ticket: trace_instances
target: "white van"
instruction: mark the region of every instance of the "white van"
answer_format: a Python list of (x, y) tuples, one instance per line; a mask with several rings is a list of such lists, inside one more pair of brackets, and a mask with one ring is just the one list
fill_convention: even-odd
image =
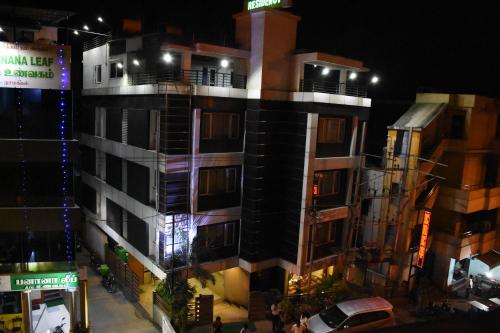
[(358, 332), (381, 327), (394, 325), (395, 323), (392, 304), (385, 299), (380, 297), (370, 297), (372, 298), (357, 299), (338, 303), (332, 307), (328, 308), (313, 316), (309, 320), (309, 328), (314, 333), (327, 333), (341, 331), (346, 333), (354, 332)]

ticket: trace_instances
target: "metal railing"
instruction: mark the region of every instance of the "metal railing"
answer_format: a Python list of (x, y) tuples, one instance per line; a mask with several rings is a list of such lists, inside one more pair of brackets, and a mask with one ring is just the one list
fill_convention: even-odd
[(190, 83), (194, 85), (210, 86), (225, 87), (229, 87), (242, 89), (246, 89), (246, 83), (247, 79), (246, 75), (235, 74), (233, 73), (208, 72), (200, 70), (183, 70), (179, 71), (173, 71), (149, 73), (134, 73), (128, 75), (129, 85), (134, 85), (155, 84), (161, 82), (183, 82)]
[(98, 36), (94, 38), (84, 41), (83, 46), (83, 51), (88, 51), (95, 48), (99, 47), (107, 43), (112, 39), (111, 35), (108, 35), (104, 36)]
[(323, 93), (343, 95), (359, 97), (367, 97), (367, 91), (366, 87), (360, 86), (350, 83), (340, 83), (336, 81), (327, 80), (309, 79), (302, 79), (300, 82), (299, 92), (318, 92)]

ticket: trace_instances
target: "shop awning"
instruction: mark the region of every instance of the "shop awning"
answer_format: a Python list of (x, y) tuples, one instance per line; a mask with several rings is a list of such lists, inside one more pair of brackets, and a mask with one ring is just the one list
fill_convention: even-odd
[(490, 270), (500, 265), (500, 253), (496, 251), (492, 250), (484, 254), (478, 256), (476, 259), (481, 261), (487, 265), (489, 266)]

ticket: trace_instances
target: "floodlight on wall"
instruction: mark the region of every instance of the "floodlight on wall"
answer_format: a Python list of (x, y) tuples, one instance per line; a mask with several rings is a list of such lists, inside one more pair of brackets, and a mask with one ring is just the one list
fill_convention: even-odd
[(73, 33), (75, 35), (79, 35), (79, 32), (76, 30), (74, 30)]
[(120, 69), (124, 68), (123, 67), (123, 65), (120, 61), (118, 64), (117, 62), (117, 67)]
[(377, 84), (379, 81), (379, 77), (377, 76), (373, 76), (371, 79), (371, 83), (373, 84)]
[(0, 32), (4, 32), (3, 28), (0, 26)]
[(355, 72), (351, 72), (349, 76), (350, 81), (351, 80), (355, 80), (357, 77), (357, 73)]
[(229, 65), (229, 61), (226, 59), (222, 59), (220, 63), (220, 66), (223, 68), (227, 68)]
[(330, 69), (326, 67), (322, 70), (321, 74), (325, 76), (329, 74), (330, 70)]
[(99, 16), (97, 19), (98, 21), (102, 23), (103, 22), (103, 18)]
[(171, 54), (169, 53), (165, 53), (163, 56), (163, 60), (167, 63), (171, 63), (173, 60), (173, 58)]
[(89, 31), (89, 29), (88, 25), (83, 25), (83, 29), (87, 31)]
[(135, 66), (139, 66), (140, 64), (140, 63), (136, 58), (135, 60), (134, 58), (133, 63)]

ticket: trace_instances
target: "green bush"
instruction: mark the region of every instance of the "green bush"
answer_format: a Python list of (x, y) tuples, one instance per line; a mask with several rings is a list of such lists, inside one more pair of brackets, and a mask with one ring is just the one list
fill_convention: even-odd
[(186, 332), (187, 330), (188, 304), (193, 300), (196, 290), (193, 286), (191, 286), (187, 280), (175, 273), (173, 283), (172, 285), (171, 276), (167, 276), (167, 278), (161, 281), (156, 288), (155, 291), (163, 300), (166, 303), (168, 315), (169, 315), (173, 326), (180, 332)]

